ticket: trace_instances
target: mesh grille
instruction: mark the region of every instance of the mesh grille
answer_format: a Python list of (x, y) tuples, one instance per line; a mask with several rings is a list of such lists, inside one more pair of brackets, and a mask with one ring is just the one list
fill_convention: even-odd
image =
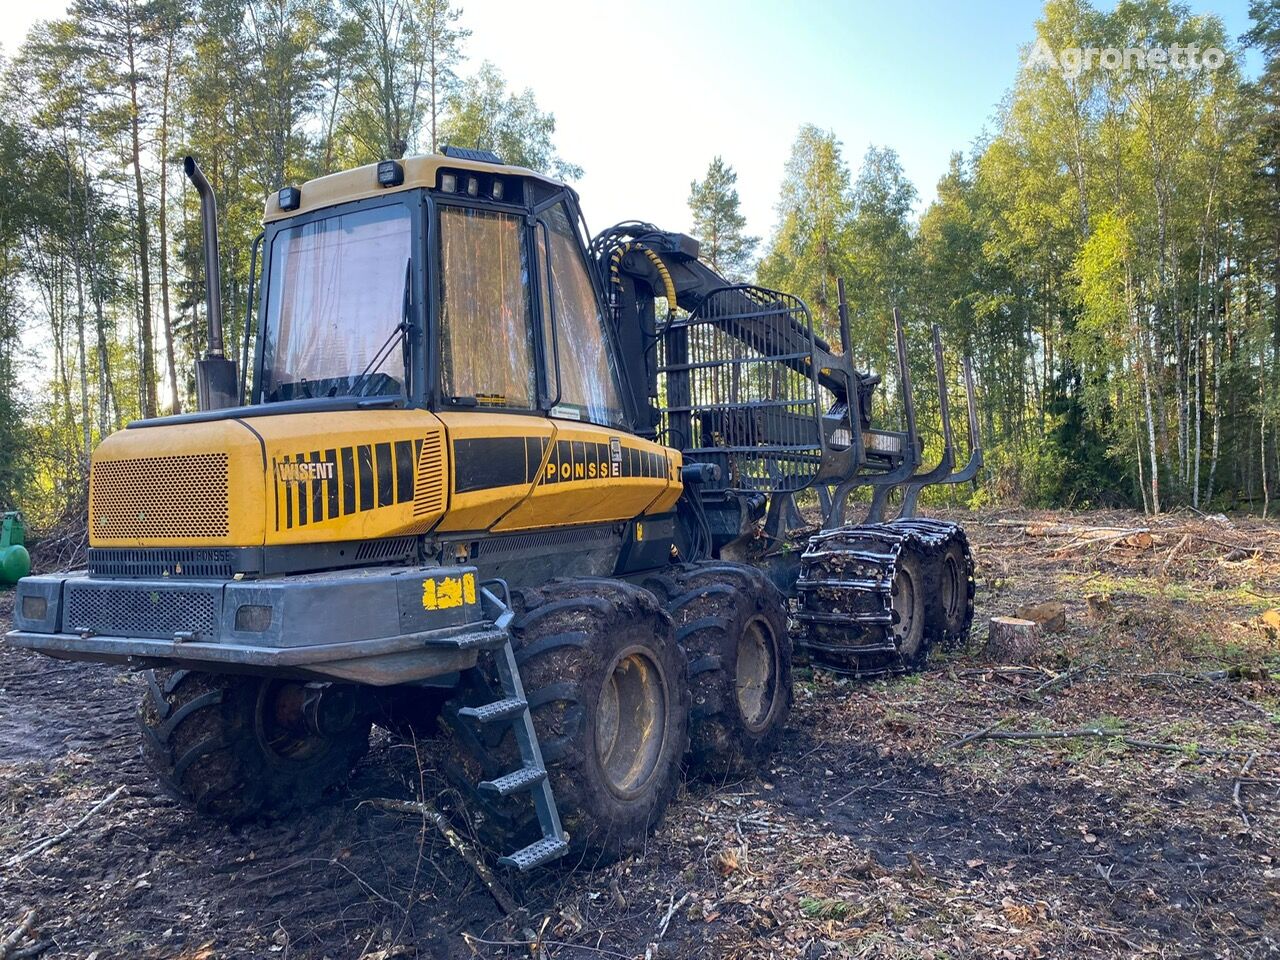
[(207, 638), (216, 635), (219, 611), (218, 593), (206, 591), (111, 587), (103, 588), (68, 584), (63, 627), (70, 632), (92, 631), (96, 634), (167, 638), (178, 632), (193, 632)]
[(445, 496), (444, 473), (443, 435), (441, 430), (432, 430), (425, 435), (421, 450), (415, 486), (414, 517), (420, 517), (443, 511)]
[(230, 578), (235, 572), (232, 551), (225, 549), (131, 549), (89, 548), (88, 553), (88, 567), (91, 577), (150, 579), (168, 576), (187, 579)]
[(415, 548), (417, 541), (415, 537), (394, 538), (362, 542), (358, 547), (356, 557), (357, 562), (366, 561), (377, 561), (406, 558)]
[(713, 291), (688, 318), (669, 324), (659, 342), (659, 390), (663, 402), (661, 440), (682, 450), (689, 461), (718, 464), (722, 480), (706, 486), (742, 491), (792, 492), (808, 486), (815, 479), (824, 453), (820, 416), (820, 388), (812, 365), (816, 344), (807, 307), (796, 297), (756, 287), (734, 286)]
[(98, 539), (204, 538), (225, 538), (229, 533), (228, 480), (228, 457), (224, 452), (96, 462), (91, 467), (91, 511), (93, 536)]

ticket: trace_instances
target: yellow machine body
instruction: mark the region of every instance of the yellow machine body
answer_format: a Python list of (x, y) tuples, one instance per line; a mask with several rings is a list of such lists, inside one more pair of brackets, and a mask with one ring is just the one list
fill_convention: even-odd
[(526, 415), (408, 409), (299, 413), (139, 427), (118, 432), (99, 445), (92, 458), (89, 526), (91, 547), (127, 548), (179, 546), (242, 547), (347, 542), (426, 534), (499, 533), (626, 520), (671, 511), (680, 495), (681, 453), (607, 427)]

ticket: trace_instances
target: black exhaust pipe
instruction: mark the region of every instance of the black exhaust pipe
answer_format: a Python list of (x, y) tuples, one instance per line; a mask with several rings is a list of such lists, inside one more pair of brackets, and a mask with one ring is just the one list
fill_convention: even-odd
[(208, 347), (205, 359), (197, 361), (197, 383), (198, 405), (203, 410), (231, 407), (238, 403), (238, 370), (235, 362), (225, 358), (223, 334), (216, 201), (213, 190), (193, 156), (186, 156), (183, 162), (184, 170), (200, 197), (206, 280), (206, 298), (208, 333)]

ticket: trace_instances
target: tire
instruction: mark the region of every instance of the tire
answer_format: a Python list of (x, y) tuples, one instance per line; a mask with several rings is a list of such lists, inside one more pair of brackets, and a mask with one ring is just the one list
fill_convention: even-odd
[(927, 660), (931, 642), (931, 632), (928, 628), (927, 603), (926, 599), (930, 592), (930, 586), (925, 576), (926, 562), (918, 554), (904, 547), (899, 557), (892, 587), (891, 604), (895, 617), (892, 631), (903, 669), (909, 673), (923, 669)]
[(655, 590), (667, 598), (667, 608), (676, 627), (676, 640), (686, 651), (691, 689), (689, 769), (697, 775), (716, 778), (751, 771), (773, 750), (789, 715), (792, 702), (792, 655), (786, 599), (759, 569), (721, 561), (682, 566), (676, 573), (652, 579)]
[(960, 648), (968, 638), (974, 614), (975, 581), (973, 561), (962, 532), (958, 532), (947, 542), (940, 559), (938, 599), (940, 610), (941, 642), (943, 649), (950, 650)]
[[(687, 742), (689, 695), (684, 654), (675, 643), (671, 622), (652, 593), (620, 581), (588, 578), (556, 581), (514, 593), (513, 647), (544, 761), (570, 848), (565, 864), (604, 864), (639, 850), (663, 816), (680, 783), (680, 766)], [(457, 763), (445, 763), (445, 773), (463, 795), (471, 811), (480, 813), (479, 831), (487, 843), (504, 855), (541, 837), (531, 797), (525, 793), (498, 799), (477, 791), (476, 783), (518, 769), (522, 761), (508, 724), (481, 725), (458, 714), (459, 707), (497, 700), (496, 685), (471, 677), (471, 689), (446, 705), (442, 719), (459, 744)], [(644, 717), (646, 722), (622, 723), (627, 715)]]
[(278, 816), (313, 804), (328, 790), (345, 782), (368, 747), (370, 723), (357, 694), (352, 696), (350, 716), (341, 727), (325, 735), (294, 732), (281, 724), (279, 715), (284, 698), (300, 696), (301, 684), (262, 678), (211, 674), (185, 670), (151, 670), (146, 673), (146, 688), (137, 714), (142, 733), (142, 755), (168, 793), (203, 814), (238, 823), (260, 816)]

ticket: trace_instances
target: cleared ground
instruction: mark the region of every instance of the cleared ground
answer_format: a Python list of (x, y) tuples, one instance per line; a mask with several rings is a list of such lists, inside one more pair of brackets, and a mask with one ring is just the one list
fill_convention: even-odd
[[(689, 783), (642, 857), (602, 869), (545, 872), (528, 881), (506, 878), (525, 910), (505, 917), (471, 869), (422, 820), (383, 813), (365, 800), (437, 794), (436, 743), (418, 751), (380, 736), (346, 792), (298, 821), (233, 830), (190, 816), (154, 787), (139, 758), (133, 717), (140, 681), (125, 670), (55, 662), (0, 646), (0, 943), (30, 907), (37, 917), (19, 949), (48, 944), (43, 956), (364, 958), (445, 957), (803, 957), (1280, 956), (1280, 685), (1280, 614), (1272, 627), (1266, 611), (1280, 607), (1280, 528), (1262, 522), (1179, 516), (1149, 526), (1133, 514), (982, 515), (965, 518), (979, 563), (978, 626), (1029, 601), (1063, 600), (1069, 622), (1029, 667), (1006, 668), (984, 660), (979, 628), (969, 649), (933, 660), (926, 674), (862, 684), (799, 671), (793, 720), (774, 763), (742, 783)], [(121, 785), (117, 799), (52, 848), (12, 866), (4, 861), (67, 829)], [(962, 739), (981, 730), (998, 737), (1029, 732), (1036, 739)]]

